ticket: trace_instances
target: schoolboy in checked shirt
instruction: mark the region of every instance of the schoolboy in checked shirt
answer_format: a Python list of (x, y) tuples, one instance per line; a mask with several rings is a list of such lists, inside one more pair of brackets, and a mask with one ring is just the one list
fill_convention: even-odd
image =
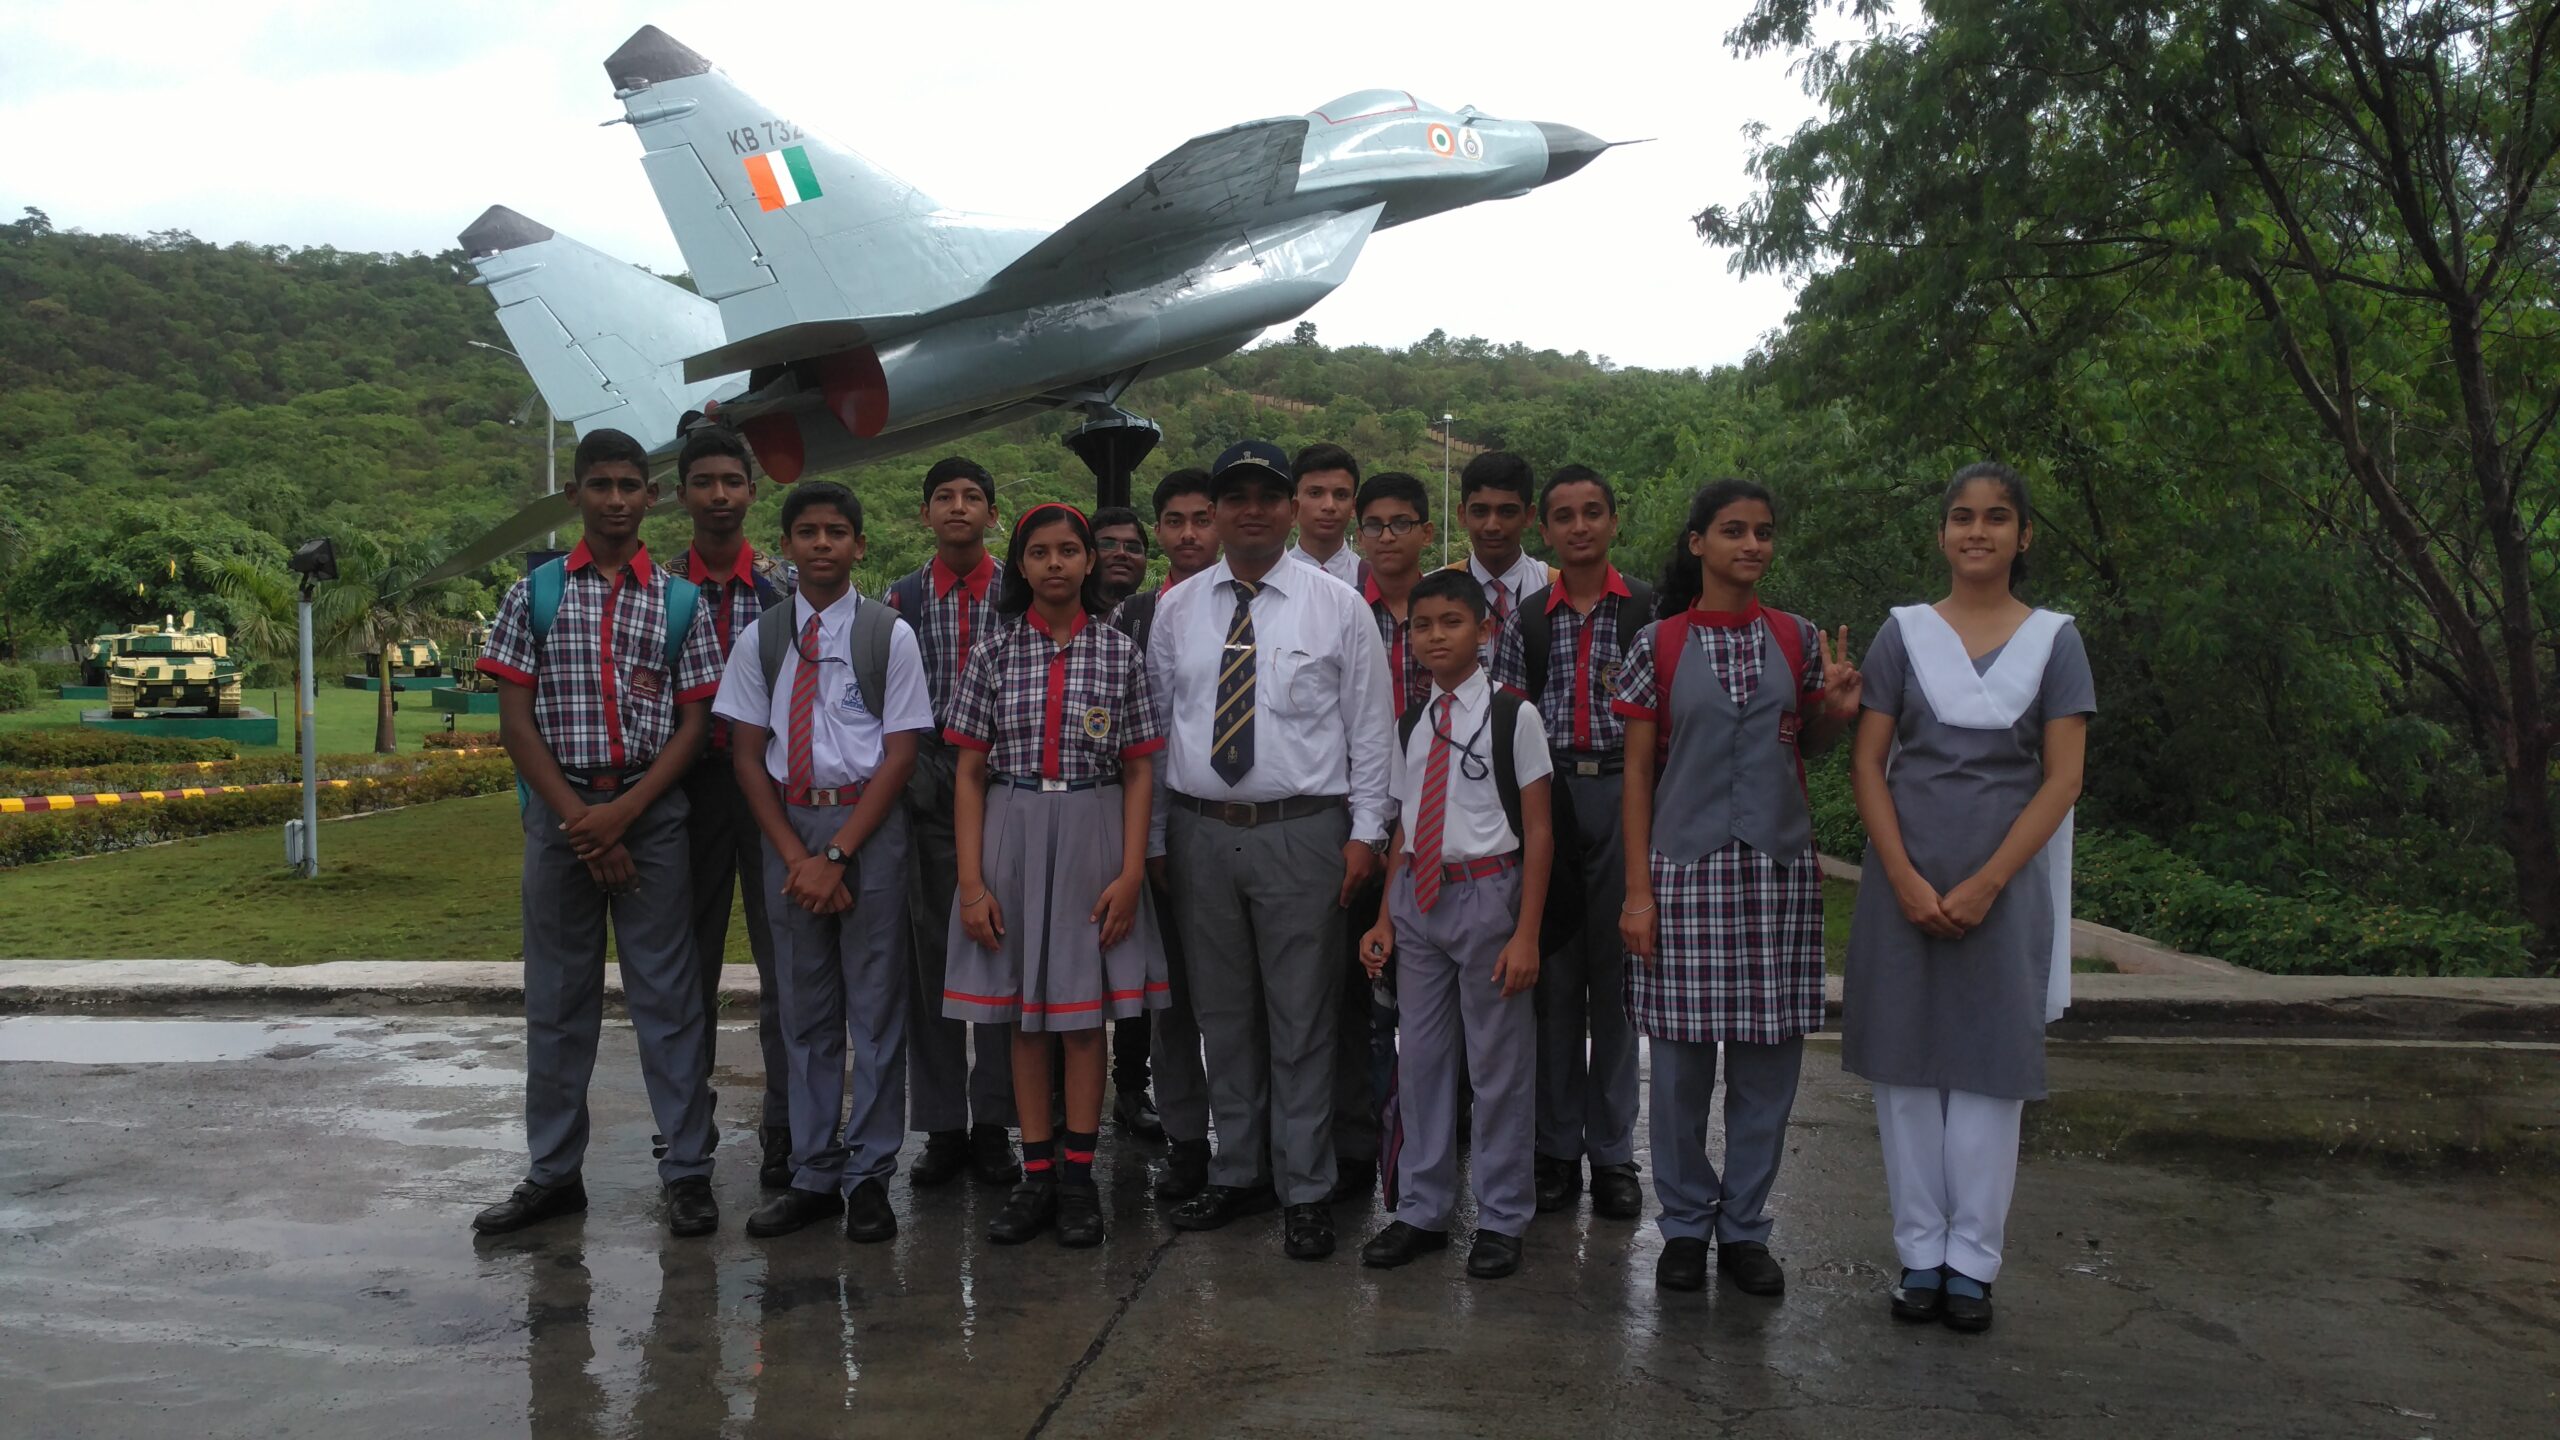
[(670, 575), (654, 565), (637, 532), (656, 495), (644, 447), (624, 433), (604, 428), (582, 438), (573, 460), (574, 491), (585, 533), (564, 564), (557, 608), (545, 634), (535, 634), (530, 577), (512, 587), (502, 602), (478, 666), (500, 682), (501, 737), (525, 784), (522, 896), (527, 1049), (526, 1120), (530, 1165), (510, 1198), (480, 1212), (473, 1224), (481, 1233), (503, 1233), (587, 1208), (580, 1168), (590, 1132), (586, 1096), (600, 1038), (609, 916), (652, 1111), (667, 1148), (659, 1166), (670, 1229), (679, 1236), (708, 1235), (719, 1222), (710, 1182), (714, 1142), (707, 1018), (701, 1005), (691, 929), (689, 812), (681, 781), (703, 743), (721, 668), (716, 635), (697, 615), (675, 655), (668, 654)]

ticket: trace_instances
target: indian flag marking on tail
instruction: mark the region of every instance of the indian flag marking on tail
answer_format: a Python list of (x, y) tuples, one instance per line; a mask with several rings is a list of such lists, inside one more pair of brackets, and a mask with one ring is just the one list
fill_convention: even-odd
[(822, 190), (802, 146), (791, 146), (780, 151), (751, 155), (744, 158), (745, 170), (761, 210), (770, 211), (820, 197)]

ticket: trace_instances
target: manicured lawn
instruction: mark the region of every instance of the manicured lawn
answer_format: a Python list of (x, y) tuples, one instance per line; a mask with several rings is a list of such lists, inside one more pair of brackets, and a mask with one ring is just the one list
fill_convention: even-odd
[[(372, 751), (374, 741), (377, 697), (370, 693), (342, 689), (331, 676), (329, 686), (318, 691), (318, 749), (323, 755)], [(447, 715), (433, 708), (427, 691), (398, 694), (395, 724), (402, 752), (416, 752), (425, 733), (445, 730)], [(0, 730), (78, 724), (83, 708), (103, 708), (103, 702), (44, 700), (26, 710), (0, 714)], [(291, 752), (292, 700), (290, 688), (271, 691), (256, 689), (244, 691), (243, 706), (263, 710), (279, 717), (279, 750)], [(461, 728), (496, 730), (495, 716), (462, 716)], [(242, 746), (242, 753), (273, 753), (265, 747)]]

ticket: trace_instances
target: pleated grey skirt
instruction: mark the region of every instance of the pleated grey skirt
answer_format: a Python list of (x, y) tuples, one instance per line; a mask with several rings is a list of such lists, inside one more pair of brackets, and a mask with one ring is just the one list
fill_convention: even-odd
[(1169, 1005), (1166, 961), (1148, 887), (1140, 885), (1137, 916), (1129, 934), (1106, 952), (1099, 945), (1100, 928), (1090, 917), (1105, 887), (1119, 872), (1123, 851), (1123, 792), (1117, 784), (1057, 794), (990, 783), (984, 829), (982, 874), (1002, 913), (1001, 949), (983, 949), (970, 938), (962, 922), (962, 895), (954, 894), (941, 1013), (948, 1018), (980, 1023), (1009, 1023), (1035, 1033), (1089, 1029)]

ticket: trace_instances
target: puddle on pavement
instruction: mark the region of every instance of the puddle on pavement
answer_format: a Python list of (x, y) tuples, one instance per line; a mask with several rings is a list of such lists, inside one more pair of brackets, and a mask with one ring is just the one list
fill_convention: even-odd
[(191, 1063), (229, 1061), (263, 1056), (289, 1046), (299, 1055), (316, 1054), (343, 1043), (348, 1033), (375, 1023), (357, 1020), (129, 1020), (79, 1017), (25, 1016), (0, 1018), (0, 1062), (93, 1064)]

